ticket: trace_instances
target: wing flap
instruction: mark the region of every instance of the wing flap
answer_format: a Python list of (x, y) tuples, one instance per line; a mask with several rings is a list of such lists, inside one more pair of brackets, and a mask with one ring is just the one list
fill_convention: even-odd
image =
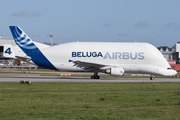
[(107, 65), (96, 63), (89, 62), (79, 61), (71, 61), (75, 64), (73, 65), (80, 68), (82, 68), (86, 71), (93, 71), (98, 70), (98, 72), (101, 68), (109, 66)]

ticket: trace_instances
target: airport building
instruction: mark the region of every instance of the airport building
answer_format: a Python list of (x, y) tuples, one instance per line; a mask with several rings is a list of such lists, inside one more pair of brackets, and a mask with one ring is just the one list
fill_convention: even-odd
[(11, 44), (12, 46), (16, 46), (16, 45), (13, 38), (4, 38), (0, 37), (0, 59), (5, 59), (3, 56), (4, 44)]
[(179, 64), (180, 64), (180, 53), (179, 55), (180, 51), (180, 42), (176, 42), (176, 44), (171, 48), (172, 50), (172, 54), (173, 60), (176, 60), (176, 63)]
[(13, 39), (11, 38), (4, 38), (0, 37), (0, 63), (1, 67), (3, 65), (9, 65), (10, 62), (9, 59), (5, 58), (3, 55), (4, 48), (4, 44), (12, 44), (10, 45), (15, 46), (16, 45)]
[(167, 60), (173, 60), (172, 55), (172, 49), (167, 46), (162, 46), (157, 48), (159, 49), (159, 50)]
[(166, 46), (162, 46), (157, 48), (160, 50), (160, 51), (164, 56), (167, 60), (176, 60), (176, 64), (180, 64), (180, 54), (179, 56), (180, 50), (180, 42), (179, 42), (175, 43), (175, 45), (171, 48), (170, 48)]
[(176, 42), (174, 46), (172, 48), (166, 47), (168, 46), (164, 46), (158, 47), (158, 48), (163, 55), (167, 60), (173, 69), (178, 70), (176, 71), (180, 71), (180, 42)]

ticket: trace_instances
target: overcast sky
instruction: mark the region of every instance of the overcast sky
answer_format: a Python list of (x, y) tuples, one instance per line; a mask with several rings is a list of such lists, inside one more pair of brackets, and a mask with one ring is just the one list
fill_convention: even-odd
[[(15, 26), (19, 26), (29, 35), (58, 35), (58, 37), (54, 37), (54, 43), (78, 42), (132, 42), (147, 42), (152, 44), (157, 47), (162, 46), (167, 46), (171, 47), (178, 41), (180, 41), (180, 0), (0, 0), (0, 19), (0, 37), (12, 37), (9, 28), (11, 25)], [(37, 42), (50, 42), (50, 37), (31, 37), (31, 39)]]

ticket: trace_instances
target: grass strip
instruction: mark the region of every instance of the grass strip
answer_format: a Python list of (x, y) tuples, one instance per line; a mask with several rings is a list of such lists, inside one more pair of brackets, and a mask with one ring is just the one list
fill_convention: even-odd
[(77, 119), (100, 120), (117, 120), (121, 119), (138, 120), (151, 119), (156, 120), (163, 119), (167, 120), (172, 119), (180, 119), (179, 113), (180, 109), (180, 83), (32, 83), (32, 85), (23, 84), (17, 83), (0, 83), (0, 116), (1, 120), (6, 119), (24, 119), (28, 120), (35, 119), (41, 120), (60, 119), (77, 120)]

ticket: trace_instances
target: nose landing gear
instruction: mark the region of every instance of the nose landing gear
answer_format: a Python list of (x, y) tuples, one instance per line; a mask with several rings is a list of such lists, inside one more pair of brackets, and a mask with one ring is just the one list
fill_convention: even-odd
[(151, 75), (150, 80), (154, 80), (154, 75)]

